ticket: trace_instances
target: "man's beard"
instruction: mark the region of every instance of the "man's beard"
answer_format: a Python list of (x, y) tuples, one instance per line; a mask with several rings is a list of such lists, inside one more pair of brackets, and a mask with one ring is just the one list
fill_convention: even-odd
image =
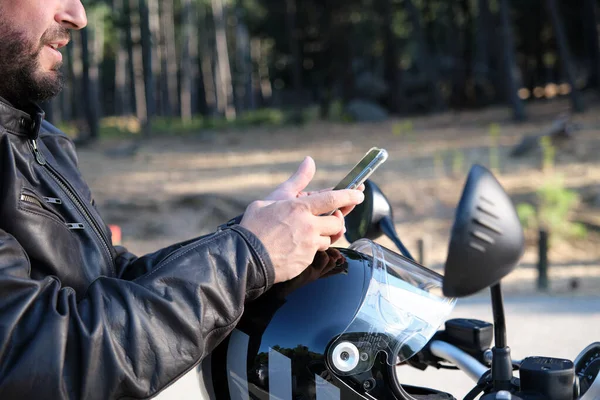
[(54, 28), (45, 32), (38, 46), (32, 50), (31, 42), (27, 40), (26, 35), (11, 28), (4, 22), (0, 20), (0, 95), (16, 106), (21, 106), (31, 102), (40, 102), (48, 100), (57, 95), (63, 87), (63, 76), (60, 70), (62, 63), (57, 63), (49, 73), (41, 71), (39, 56), (45, 45), (54, 39), (68, 37), (70, 32), (62, 27)]

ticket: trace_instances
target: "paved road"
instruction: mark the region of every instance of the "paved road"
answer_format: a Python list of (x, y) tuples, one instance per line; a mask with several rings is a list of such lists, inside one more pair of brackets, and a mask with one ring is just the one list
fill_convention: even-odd
[[(572, 359), (591, 342), (600, 341), (600, 288), (598, 288), (598, 296), (590, 295), (575, 296), (505, 295), (505, 309), (507, 317), (508, 335), (508, 342), (514, 358), (522, 358), (533, 355)], [(430, 370), (422, 372), (409, 367), (401, 367), (403, 383), (432, 387), (449, 392), (460, 399), (473, 387), (472, 381), (460, 371)], [(464, 299), (459, 301), (451, 317), (466, 317), (492, 321), (491, 307), (488, 296), (479, 295), (473, 298)], [(163, 400), (186, 399), (200, 400), (195, 376), (188, 375), (162, 393), (159, 398)]]

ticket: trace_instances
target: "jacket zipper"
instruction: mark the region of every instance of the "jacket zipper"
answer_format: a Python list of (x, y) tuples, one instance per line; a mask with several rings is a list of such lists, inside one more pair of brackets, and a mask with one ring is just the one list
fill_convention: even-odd
[(23, 194), (22, 194), (20, 198), (21, 200), (26, 202), (35, 204), (41, 208), (43, 208), (43, 206), (41, 202), (36, 198), (35, 197)]
[(108, 258), (111, 267), (114, 271), (114, 262), (110, 248), (109, 241), (102, 232), (95, 220), (90, 214), (84, 204), (74, 190), (71, 189), (67, 181), (47, 163), (44, 156), (40, 151), (37, 145), (37, 140), (33, 139), (31, 141), (36, 161), (48, 171), (50, 175), (73, 202), (85, 218), (102, 243), (105, 254)]
[[(23, 194), (19, 197), (21, 201), (35, 205), (46, 212), (51, 213), (52, 217), (57, 218), (60, 222), (65, 224), (69, 230), (78, 230), (85, 229), (85, 225), (81, 223), (68, 223), (54, 213), (47, 210), (47, 209), (38, 198), (27, 194)], [(44, 200), (48, 203), (58, 204), (62, 204), (62, 201), (59, 199), (47, 197), (44, 197)]]

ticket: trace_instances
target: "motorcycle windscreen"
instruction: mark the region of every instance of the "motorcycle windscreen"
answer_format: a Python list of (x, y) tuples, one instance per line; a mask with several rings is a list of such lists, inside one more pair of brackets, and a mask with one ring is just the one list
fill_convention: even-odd
[(353, 375), (365, 372), (371, 369), (379, 352), (386, 352), (388, 364), (395, 365), (404, 362), (422, 349), (448, 317), (455, 305), (457, 299), (444, 297), (442, 293), (442, 276), (407, 259), (367, 239), (360, 239), (349, 247), (372, 258), (372, 277), (365, 298), (356, 315), (346, 330), (330, 346), (330, 359), (340, 375)]

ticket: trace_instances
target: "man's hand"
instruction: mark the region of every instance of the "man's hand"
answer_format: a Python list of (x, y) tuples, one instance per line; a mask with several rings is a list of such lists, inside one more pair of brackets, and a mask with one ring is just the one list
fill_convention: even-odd
[[(287, 200), (309, 196), (330, 191), (333, 189), (329, 188), (318, 191), (306, 192), (304, 190), (314, 177), (316, 170), (315, 161), (310, 157), (306, 157), (297, 170), (289, 179), (277, 187), (265, 200), (268, 201)], [(351, 205), (343, 207), (336, 211), (334, 215), (342, 218), (350, 213), (354, 209), (355, 205)], [(331, 237), (331, 244), (336, 242), (344, 235), (345, 229), (344, 228)], [(364, 191), (364, 185), (361, 185), (357, 190)]]
[[(295, 278), (312, 262), (317, 251), (327, 249), (344, 234), (344, 215), (364, 200), (364, 196), (360, 190), (350, 190), (307, 192), (303, 191), (315, 175), (315, 166), (312, 158), (307, 157), (293, 176), (281, 185), (264, 201), (258, 201), (251, 204), (244, 214), (241, 225), (255, 234), (265, 246), (275, 267), (275, 283)], [(339, 209), (332, 216), (319, 216), (335, 209)]]
[(274, 265), (275, 271), (275, 283), (289, 280), (300, 274), (313, 260), (315, 255), (318, 250), (324, 251), (330, 247), (332, 242), (332, 237), (342, 231), (344, 222), (340, 212), (330, 216), (319, 216), (333, 209), (357, 205), (365, 199), (363, 193), (357, 190), (341, 190), (337, 191), (328, 191), (290, 200), (270, 201), (258, 201), (251, 204), (246, 211), (240, 225), (256, 234), (266, 248)]

